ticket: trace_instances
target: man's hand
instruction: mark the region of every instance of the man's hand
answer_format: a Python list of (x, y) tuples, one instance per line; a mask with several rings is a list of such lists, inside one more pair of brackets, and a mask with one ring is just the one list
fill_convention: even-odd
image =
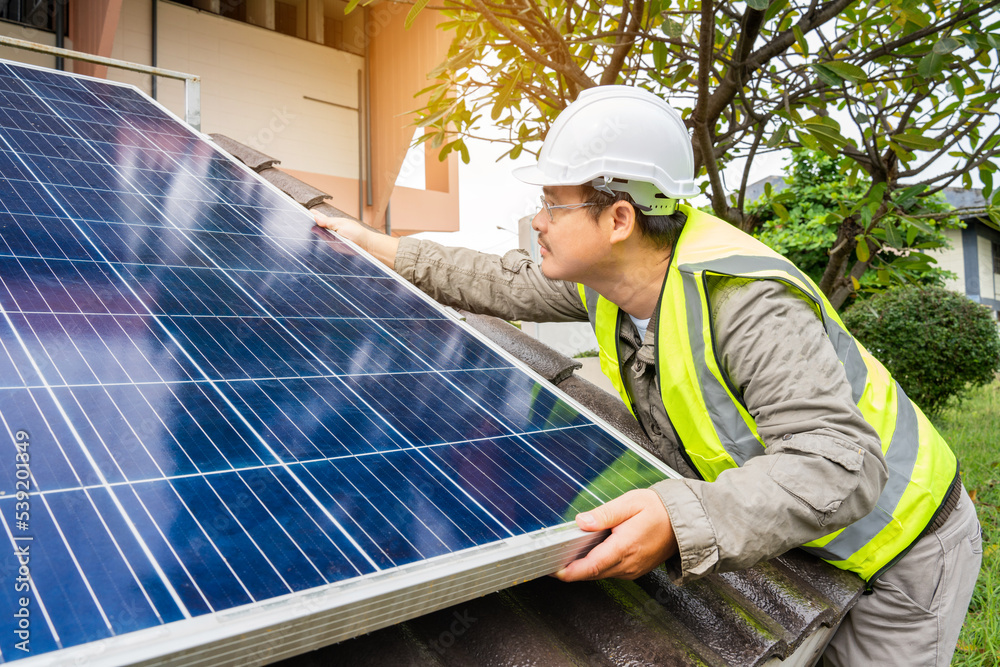
[(590, 511), (576, 515), (576, 523), (582, 530), (590, 532), (611, 529), (611, 535), (591, 550), (587, 556), (572, 562), (554, 575), (564, 582), (612, 578), (634, 579), (648, 572), (672, 556), (678, 550), (669, 515), (656, 492), (648, 489), (630, 491), (615, 499)]
[(328, 229), (353, 242), (364, 248), (363, 240), (371, 232), (353, 219), (344, 217), (339, 217), (335, 218), (324, 215), (316, 211), (311, 211), (316, 225)]
[(353, 219), (340, 217), (335, 218), (324, 215), (315, 211), (311, 211), (317, 226), (333, 231), (342, 237), (351, 241), (391, 268), (394, 268), (395, 258), (399, 243), (399, 239), (370, 229), (363, 226)]

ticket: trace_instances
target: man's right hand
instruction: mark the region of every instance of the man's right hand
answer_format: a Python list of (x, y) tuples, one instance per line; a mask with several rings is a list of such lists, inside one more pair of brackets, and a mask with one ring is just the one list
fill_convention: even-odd
[(351, 218), (343, 217), (330, 217), (315, 211), (311, 211), (317, 225), (335, 232), (341, 236), (359, 245), (363, 246), (364, 237), (371, 232), (355, 220)]
[(330, 217), (312, 210), (312, 212), (316, 225), (334, 232), (346, 239), (351, 241), (391, 268), (394, 266), (399, 239), (372, 230), (362, 225), (353, 219), (344, 217)]

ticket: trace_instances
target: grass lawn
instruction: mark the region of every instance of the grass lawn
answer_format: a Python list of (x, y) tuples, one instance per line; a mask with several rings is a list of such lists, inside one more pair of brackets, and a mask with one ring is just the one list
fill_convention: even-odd
[(1000, 381), (979, 389), (959, 407), (949, 407), (933, 420), (960, 460), (963, 473), (963, 482), (974, 501), (983, 530), (984, 554), (982, 569), (952, 664), (964, 666), (994, 666), (1000, 664), (1000, 440)]

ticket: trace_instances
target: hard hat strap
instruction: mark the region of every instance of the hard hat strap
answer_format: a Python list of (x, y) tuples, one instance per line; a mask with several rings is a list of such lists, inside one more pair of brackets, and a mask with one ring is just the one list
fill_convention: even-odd
[(665, 196), (653, 183), (609, 178), (601, 175), (589, 184), (597, 190), (613, 196), (618, 192), (623, 192), (629, 194), (636, 205), (646, 216), (661, 216), (674, 214), (679, 200)]

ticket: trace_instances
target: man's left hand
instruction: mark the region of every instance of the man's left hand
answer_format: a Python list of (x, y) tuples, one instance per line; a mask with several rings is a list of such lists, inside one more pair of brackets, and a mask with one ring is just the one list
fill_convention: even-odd
[(553, 575), (563, 581), (577, 581), (610, 578), (634, 579), (648, 572), (672, 556), (678, 550), (669, 515), (657, 493), (649, 489), (630, 491), (615, 499), (590, 511), (577, 515), (576, 522), (582, 530), (590, 532), (611, 529), (611, 534), (584, 557), (570, 563)]

